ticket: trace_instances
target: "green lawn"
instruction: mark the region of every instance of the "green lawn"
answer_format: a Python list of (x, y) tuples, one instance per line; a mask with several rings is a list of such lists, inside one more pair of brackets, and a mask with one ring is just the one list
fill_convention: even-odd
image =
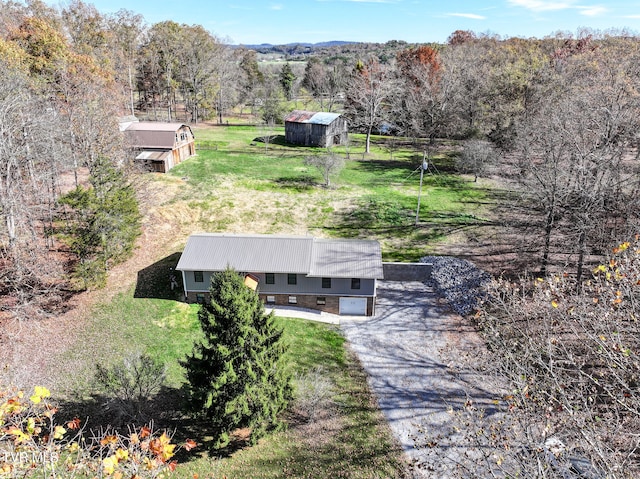
[[(357, 361), (345, 348), (344, 339), (334, 326), (297, 319), (279, 318), (278, 323), (284, 330), (284, 339), (288, 347), (288, 365), (296, 378), (319, 366), (332, 385), (331, 408), (328, 414), (311, 423), (304, 423), (293, 417), (287, 430), (270, 434), (253, 447), (243, 447), (228, 456), (220, 457), (207, 450), (206, 424), (197, 424), (187, 418), (182, 419), (178, 410), (169, 415), (166, 407), (157, 414), (165, 419), (155, 424), (175, 426), (177, 441), (190, 437), (202, 445), (190, 453), (182, 455), (174, 477), (191, 478), (196, 474), (200, 477), (259, 478), (349, 477), (358, 478), (385, 477), (401, 477), (404, 466), (401, 453), (391, 436), (390, 432), (369, 391), (365, 376)], [(109, 304), (98, 305), (92, 313), (86, 331), (75, 348), (65, 353), (61, 359), (61, 369), (70, 373), (74, 364), (77, 369), (72, 382), (66, 382), (74, 391), (72, 404), (76, 410), (91, 415), (100, 414), (100, 405), (90, 400), (93, 386), (91, 380), (95, 363), (109, 364), (134, 351), (145, 352), (167, 364), (169, 371), (166, 395), (177, 397), (184, 378), (178, 361), (190, 352), (193, 341), (200, 336), (197, 318), (197, 306), (164, 299), (134, 298), (134, 290), (117, 295)], [(158, 403), (175, 405), (176, 401), (158, 399)], [(91, 361), (85, 361), (89, 350)]]
[[(329, 189), (323, 188), (320, 172), (303, 164), (305, 156), (324, 153), (324, 149), (295, 147), (284, 142), (283, 128), (273, 129), (276, 140), (265, 148), (264, 143), (255, 140), (263, 133), (259, 128), (231, 126), (199, 129), (195, 133), (199, 145), (198, 156), (178, 165), (169, 174), (185, 179), (188, 185), (179, 197), (183, 200), (191, 199), (190, 207), (203, 211), (201, 217), (208, 217), (208, 211), (233, 209), (234, 219), (218, 215), (209, 222), (203, 221), (201, 228), (215, 231), (229, 228), (250, 231), (251, 226), (256, 227), (256, 215), (272, 215), (263, 230), (250, 232), (274, 233), (287, 231), (287, 225), (304, 223), (309, 231), (322, 236), (377, 239), (381, 242), (384, 261), (415, 261), (427, 254), (431, 254), (438, 244), (449, 242), (463, 231), (485, 221), (486, 191), (477, 187), (475, 183), (452, 173), (453, 158), (450, 153), (432, 154), (429, 159), (431, 167), (424, 175), (419, 221), (416, 227), (416, 212), (420, 181), (419, 168), (424, 154), (407, 142), (393, 149), (393, 158), (383, 139), (374, 136), (371, 152), (365, 156), (363, 135), (352, 135), (348, 161)], [(244, 211), (240, 208), (243, 198), (262, 199), (258, 206)], [(333, 150), (343, 156), (347, 156), (347, 148), (340, 146)]]

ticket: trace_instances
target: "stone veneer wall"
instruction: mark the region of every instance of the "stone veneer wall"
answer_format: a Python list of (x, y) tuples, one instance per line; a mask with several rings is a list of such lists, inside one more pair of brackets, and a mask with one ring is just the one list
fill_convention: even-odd
[[(267, 303), (267, 295), (260, 293), (260, 297), (266, 305), (288, 306), (312, 309), (328, 312), (334, 314), (339, 314), (339, 297), (335, 296), (325, 296), (326, 305), (317, 305), (317, 295), (290, 295), (286, 294), (270, 295), (275, 297), (275, 303)], [(289, 296), (296, 296), (296, 304), (289, 303)]]

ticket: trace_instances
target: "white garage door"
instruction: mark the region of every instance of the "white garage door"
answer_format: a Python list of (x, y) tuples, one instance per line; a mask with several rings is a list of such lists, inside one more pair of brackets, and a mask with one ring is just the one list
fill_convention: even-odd
[(366, 315), (367, 302), (367, 298), (363, 298), (341, 297), (339, 301), (339, 311), (341, 315)]

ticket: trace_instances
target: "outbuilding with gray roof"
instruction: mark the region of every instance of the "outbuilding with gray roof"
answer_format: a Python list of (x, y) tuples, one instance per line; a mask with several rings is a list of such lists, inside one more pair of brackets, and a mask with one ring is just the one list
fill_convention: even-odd
[(348, 138), (348, 131), (346, 121), (342, 115), (336, 113), (324, 112), (315, 112), (300, 110), (295, 110), (285, 117), (285, 139), (288, 143), (305, 146), (316, 146), (328, 148), (332, 146), (346, 143)]

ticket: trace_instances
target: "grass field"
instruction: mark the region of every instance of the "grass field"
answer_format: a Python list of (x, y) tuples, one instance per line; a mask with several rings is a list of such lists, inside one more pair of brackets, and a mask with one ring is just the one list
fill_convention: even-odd
[[(186, 180), (177, 201), (186, 201), (200, 219), (200, 228), (209, 231), (228, 231), (254, 233), (292, 233), (351, 238), (371, 238), (381, 241), (384, 261), (414, 261), (431, 252), (438, 243), (446, 242), (469, 226), (481, 222), (485, 211), (482, 205), (485, 193), (473, 183), (451, 173), (452, 158), (449, 151), (430, 155), (430, 168), (424, 175), (419, 222), (416, 227), (416, 213), (419, 190), (419, 169), (423, 153), (408, 144), (392, 149), (377, 137), (370, 154), (364, 156), (363, 137), (353, 134), (346, 164), (331, 188), (323, 188), (319, 172), (303, 163), (305, 156), (323, 154), (323, 149), (294, 147), (284, 144), (282, 129), (274, 129), (275, 141), (267, 146), (256, 140), (261, 134), (259, 128), (233, 126), (197, 129), (195, 135), (201, 147), (197, 156), (175, 167), (169, 174)], [(346, 157), (347, 149), (343, 145), (333, 151)]]
[[(287, 430), (272, 434), (251, 448), (241, 447), (229, 455), (208, 452), (206, 424), (197, 424), (181, 413), (183, 373), (178, 361), (185, 357), (200, 334), (197, 318), (197, 306), (179, 302), (177, 291), (169, 290), (166, 272), (175, 265), (187, 236), (196, 231), (255, 233), (313, 234), (318, 236), (379, 239), (385, 260), (413, 261), (433, 252), (438, 245), (455, 239), (468, 226), (483, 219), (485, 191), (452, 173), (452, 148), (444, 147), (429, 155), (430, 168), (424, 177), (419, 223), (415, 224), (422, 152), (408, 141), (397, 147), (375, 137), (371, 153), (364, 155), (363, 138), (353, 134), (345, 167), (333, 181), (333, 187), (325, 189), (319, 172), (303, 164), (306, 155), (323, 154), (323, 149), (293, 147), (284, 143), (282, 129), (273, 130), (274, 141), (267, 145), (256, 139), (263, 133), (256, 127), (223, 126), (195, 128), (199, 154), (177, 166), (166, 175), (146, 175), (142, 180), (146, 248), (155, 262), (124, 274), (125, 287), (103, 302), (93, 306), (73, 347), (61, 354), (59, 361), (59, 389), (69, 410), (99, 420), (109, 417), (92, 379), (97, 361), (106, 366), (133, 352), (147, 353), (168, 366), (167, 385), (150, 406), (158, 423), (175, 429), (177, 439), (190, 437), (203, 446), (182, 457), (175, 477), (279, 478), (284, 477), (402, 477), (406, 465), (368, 388), (365, 373), (346, 347), (339, 331), (330, 326), (291, 319), (280, 319), (289, 348), (290, 367), (297, 378), (319, 369), (331, 386), (330, 398), (313, 421), (306, 421), (293, 407)], [(336, 153), (347, 156), (346, 147), (338, 147)]]

